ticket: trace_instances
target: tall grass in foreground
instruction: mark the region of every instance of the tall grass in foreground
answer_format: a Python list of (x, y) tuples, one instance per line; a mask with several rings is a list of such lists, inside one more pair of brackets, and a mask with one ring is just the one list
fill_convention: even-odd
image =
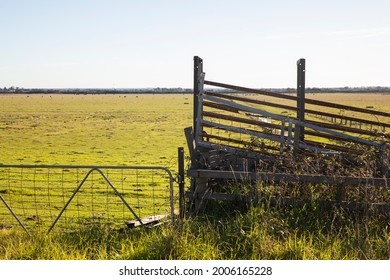
[(267, 209), (263, 207), (252, 208), (244, 213), (237, 212), (226, 215), (216, 214), (188, 219), (181, 223), (167, 224), (151, 229), (144, 228), (115, 231), (105, 227), (90, 227), (74, 233), (35, 234), (31, 237), (18, 229), (0, 230), (0, 259), (74, 259), (78, 260), (89, 259), (171, 259), (177, 260), (212, 259), (331, 259), (390, 259), (390, 239), (389, 214), (367, 213), (348, 213), (340, 209), (325, 212), (314, 204), (299, 208)]

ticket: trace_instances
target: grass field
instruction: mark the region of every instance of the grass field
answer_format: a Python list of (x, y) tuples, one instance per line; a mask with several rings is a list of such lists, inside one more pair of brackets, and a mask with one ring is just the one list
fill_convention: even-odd
[(59, 95), (0, 95), (0, 101), (2, 108), (0, 115), (0, 137), (1, 163), (40, 164), (115, 165), (161, 165), (174, 169), (176, 165), (177, 146), (186, 146), (183, 129), (192, 124), (191, 95)]
[[(186, 144), (183, 129), (192, 125), (192, 96), (188, 94), (156, 95), (38, 95), (0, 95), (0, 101), (2, 108), (0, 115), (0, 146), (1, 154), (0, 163), (7, 164), (51, 164), (104, 165), (160, 165), (176, 170), (177, 147), (182, 146), (186, 148)], [(390, 94), (307, 94), (308, 98), (341, 103), (364, 108), (370, 106), (377, 110), (388, 112), (390, 108)], [(268, 101), (273, 99), (268, 97), (257, 97)]]
[[(151, 230), (143, 229), (119, 231), (104, 227), (90, 227), (76, 233), (62, 233), (28, 236), (18, 227), (0, 229), (0, 259), (296, 259), (390, 259), (390, 230), (387, 217), (370, 213), (364, 216), (339, 210), (324, 213), (315, 205), (309, 205), (304, 208), (280, 209), (261, 208), (242, 213), (234, 211), (235, 205), (221, 205), (216, 206), (217, 211), (208, 216), (188, 220), (182, 225), (167, 225)], [(165, 166), (175, 173), (177, 168), (177, 147), (186, 145), (183, 129), (192, 125), (192, 95), (44, 95), (28, 95), (0, 95), (0, 140), (0, 164), (59, 164), (82, 165), (156, 165)], [(376, 110), (390, 111), (390, 95), (378, 94), (308, 94), (308, 98), (336, 102), (365, 108), (370, 105)], [(35, 192), (47, 192), (48, 181), (44, 182), (43, 187), (26, 185), (26, 194), (20, 188), (20, 180), (17, 184), (17, 199), (26, 199)], [(96, 180), (100, 192), (105, 194), (109, 191), (106, 184)], [(61, 207), (52, 200), (42, 202), (43, 206)], [(159, 178), (154, 182), (144, 182), (142, 186), (159, 184)], [(7, 197), (7, 188), (0, 188), (2, 196)], [(136, 183), (133, 190), (123, 191), (129, 193), (140, 188)], [(92, 202), (89, 193), (85, 203), (79, 205)], [(117, 202), (110, 201), (102, 206), (113, 205)], [(123, 182), (122, 173), (115, 181)], [(66, 198), (58, 196), (62, 204)]]
[[(191, 124), (191, 108), (188, 101), (190, 95), (50, 95), (1, 95), (1, 103), (4, 107), (0, 116), (1, 163), (48, 165), (115, 165), (158, 166), (167, 167), (174, 173), (177, 168), (177, 147), (185, 146), (183, 128)], [(10, 169), (2, 170), (0, 192), (26, 226), (33, 227), (37, 225), (47, 227), (52, 223), (89, 169), (62, 168), (58, 170), (44, 169)], [(121, 194), (133, 208), (139, 217), (169, 212), (169, 179), (166, 174), (160, 170), (106, 170), (102, 170)], [(112, 188), (95, 171), (87, 180), (68, 207), (64, 218), (78, 217), (85, 220), (93, 217), (115, 219), (123, 225), (124, 221), (134, 219), (129, 211), (124, 211), (123, 204), (115, 194)], [(13, 217), (8, 214), (0, 224), (7, 224), (11, 221), (16, 222)], [(2, 207), (0, 213), (6, 215), (9, 211)]]

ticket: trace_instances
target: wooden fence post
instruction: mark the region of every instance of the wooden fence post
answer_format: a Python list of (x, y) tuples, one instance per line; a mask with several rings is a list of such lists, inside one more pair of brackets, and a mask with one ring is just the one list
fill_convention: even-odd
[(178, 174), (179, 194), (179, 218), (181, 221), (184, 217), (185, 209), (185, 189), (184, 191), (185, 186), (185, 182), (184, 165), (184, 151), (183, 147), (179, 147), (178, 150)]
[(198, 98), (200, 94), (199, 80), (203, 71), (203, 61), (200, 57), (196, 56), (194, 58), (194, 94), (193, 99), (194, 97), (193, 104), (193, 134), (195, 139), (200, 132), (197, 131), (197, 123), (196, 123), (198, 118), (197, 114), (198, 112), (198, 108), (200, 104), (198, 104)]
[[(195, 150), (193, 151), (193, 155), (191, 159), (191, 169), (195, 169), (199, 168), (199, 157), (197, 148), (197, 144), (200, 138), (201, 132), (201, 119), (202, 99), (201, 95), (203, 91), (204, 76), (203, 69), (203, 61), (199, 56), (194, 56), (194, 80), (193, 121), (192, 136), (195, 143)], [(194, 192), (194, 196), (193, 200), (190, 204), (195, 206), (195, 212), (199, 211), (203, 205), (202, 198), (206, 190), (207, 186), (207, 179), (201, 178), (192, 178), (190, 190)]]
[[(305, 59), (302, 58), (297, 61), (297, 119), (302, 122), (306, 121), (305, 120)], [(300, 141), (304, 141), (304, 126), (300, 125), (296, 131), (298, 134), (296, 140)]]

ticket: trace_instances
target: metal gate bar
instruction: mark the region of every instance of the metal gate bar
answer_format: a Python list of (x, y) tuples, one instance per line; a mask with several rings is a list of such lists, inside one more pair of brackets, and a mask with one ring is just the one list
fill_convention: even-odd
[(26, 232), (28, 235), (29, 233), (26, 227), (25, 226), (16, 214), (12, 209), (7, 203), (1, 195), (0, 193), (0, 198), (4, 204), (10, 212), (20, 225)]
[[(69, 183), (73, 182), (73, 178), (67, 181), (64, 178), (64, 171), (67, 172), (72, 169), (76, 170), (79, 175), (79, 169), (87, 169), (88, 171), (80, 183), (78, 183), (77, 188), (73, 191), (71, 195), (62, 208), (60, 212), (56, 217), (54, 221), (49, 228), (48, 233), (52, 230), (62, 216), (65, 211), (74, 198), (79, 192), (85, 184), (89, 177), (93, 177), (93, 173), (96, 172), (100, 174), (103, 181), (107, 186), (107, 211), (103, 214), (109, 216), (110, 213), (108, 211), (109, 206), (108, 191), (109, 187), (113, 190), (114, 194), (110, 194), (116, 196), (122, 201), (124, 209), (127, 208), (134, 216), (139, 223), (143, 226), (143, 222), (123, 196), (114, 185), (114, 183), (110, 180), (109, 176), (116, 176), (114, 175), (123, 177), (124, 170), (137, 170), (137, 177), (140, 170), (152, 170), (152, 183), (146, 184), (144, 176), (142, 181), (144, 186), (152, 186), (153, 212), (155, 209), (155, 192), (155, 185), (159, 185), (153, 180), (154, 171), (163, 171), (160, 175), (162, 179), (167, 177), (163, 176), (163, 174), (167, 174), (169, 178), (169, 194), (167, 193), (170, 201), (169, 204), (171, 218), (172, 222), (174, 218), (174, 199), (173, 182), (173, 178), (172, 174), (170, 170), (164, 167), (158, 166), (102, 166), (80, 165), (12, 165), (0, 165), (0, 169), (12, 169), (10, 168), (20, 169), (23, 175), (24, 174), (23, 169), (32, 169), (35, 171), (32, 173), (25, 172), (26, 174), (30, 174), (31, 177), (26, 179), (22, 176), (21, 178), (16, 178), (15, 182), (20, 182), (20, 188), (18, 191), (22, 200), (24, 201), (24, 192), (27, 192), (26, 196), (30, 196), (34, 195), (35, 211), (37, 211), (37, 203), (43, 203), (45, 203), (39, 200), (37, 202), (36, 185), (36, 179), (38, 183), (42, 183), (42, 179), (40, 182), (36, 177), (37, 170), (42, 169), (48, 169), (46, 178), (47, 182), (44, 184), (47, 184), (47, 194), (48, 203), (50, 204), (50, 197), (49, 188), (51, 184), (50, 179), (50, 170), (55, 169), (62, 169), (62, 174), (54, 173), (54, 175), (63, 177), (59, 179), (61, 183), (60, 189), (62, 188), (63, 193), (62, 196), (63, 201), (65, 201), (64, 182)], [(27, 227), (23, 223), (16, 213), (12, 208), (12, 205), (9, 205), (4, 197), (0, 196), (4, 204), (8, 210), (23, 228), (28, 233)], [(139, 194), (144, 190), (140, 190), (140, 185), (136, 184), (131, 185), (137, 187), (135, 196), (144, 195), (146, 194)], [(22, 184), (26, 181), (33, 185), (33, 190), (29, 189)], [(122, 170), (119, 174), (114, 172), (114, 174), (112, 175), (112, 173), (108, 174), (108, 170)], [(91, 190), (93, 196), (94, 183), (100, 183), (96, 179), (92, 180), (92, 185)], [(10, 179), (10, 174), (9, 170), (8, 171), (8, 187), (9, 189)], [(163, 191), (161, 188), (156, 191), (160, 193), (159, 199), (161, 199), (161, 192)], [(29, 207), (28, 205), (22, 204), (23, 212), (25, 211), (25, 207)], [(53, 204), (49, 205), (49, 209), (51, 214)], [(133, 176), (133, 173), (127, 173), (128, 176)], [(107, 169), (106, 174), (101, 170)], [(160, 207), (164, 205), (166, 204), (160, 204)], [(123, 180), (121, 183), (123, 188)], [(60, 209), (57, 205), (56, 209)], [(0, 188), (1, 186), (1, 179), (0, 181)], [(11, 189), (8, 190), (11, 192)], [(131, 197), (134, 199), (134, 196)], [(69, 187), (67, 190), (69, 191)], [(139, 209), (139, 213), (141, 212)], [(138, 182), (138, 176), (137, 179)], [(92, 202), (93, 205), (93, 199)]]

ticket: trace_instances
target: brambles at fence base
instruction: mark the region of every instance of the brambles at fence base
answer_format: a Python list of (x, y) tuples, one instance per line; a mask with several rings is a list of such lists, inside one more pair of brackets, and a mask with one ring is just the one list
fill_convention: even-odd
[(135, 220), (139, 225), (143, 225), (146, 217), (151, 217), (155, 220), (173, 218), (173, 179), (170, 171), (162, 167), (122, 166), (74, 166), (0, 165), (0, 204), (1, 228), (7, 228), (21, 226), (28, 232), (39, 230), (50, 231), (55, 230), (73, 230), (90, 225), (103, 225), (118, 229), (125, 228), (131, 220)]

